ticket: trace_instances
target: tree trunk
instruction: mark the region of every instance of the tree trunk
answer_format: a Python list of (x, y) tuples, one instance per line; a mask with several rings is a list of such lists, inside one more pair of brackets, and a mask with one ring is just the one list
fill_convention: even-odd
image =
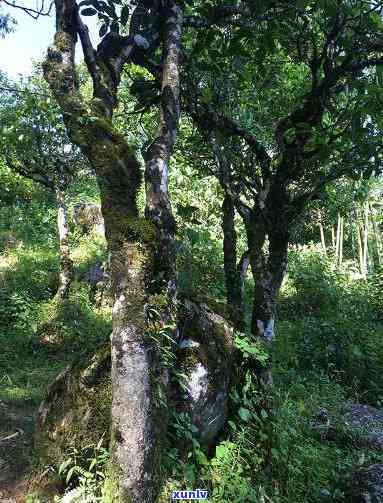
[(332, 245), (333, 250), (335, 250), (336, 243), (335, 238), (335, 233), (334, 226), (332, 226), (331, 229)]
[(363, 276), (365, 276), (364, 262), (363, 259), (363, 253), (362, 234), (362, 230), (359, 224), (360, 223), (357, 223), (356, 228), (357, 236), (358, 248), (358, 252), (359, 268), (362, 275)]
[(344, 234), (344, 217), (340, 217), (340, 227), (339, 246), (339, 258), (338, 262), (339, 266), (341, 266), (343, 261), (343, 254)]
[(321, 212), (319, 210), (318, 213), (318, 226), (319, 226), (321, 242), (323, 251), (326, 256), (327, 256), (327, 250), (325, 238), (324, 230), (322, 222)]
[(339, 263), (339, 256), (340, 240), (341, 220), (340, 214), (338, 213), (337, 223), (336, 238), (335, 258), (335, 265), (337, 266)]
[[(246, 221), (246, 226), (250, 257), (250, 263), (254, 280), (254, 291), (251, 329), (256, 338), (261, 340), (268, 349), (270, 355), (275, 333), (275, 320), (278, 294), (284, 277), (287, 266), (288, 234), (288, 223), (283, 221), (280, 212), (275, 212), (271, 217), (269, 223), (269, 233), (266, 237), (265, 215), (257, 216), (254, 211)], [(272, 385), (272, 363), (271, 355), (265, 368), (259, 369), (259, 375), (264, 384)], [(267, 236), (268, 238), (268, 254), (266, 254), (264, 248)]]
[(239, 275), (240, 291), (240, 299), (239, 308), (244, 317), (245, 307), (245, 282), (247, 273), (250, 263), (250, 255), (248, 250), (243, 253), (243, 254), (239, 263), (237, 269)]
[(59, 189), (56, 192), (57, 213), (58, 211), (57, 221), (59, 244), (59, 261), (60, 265), (59, 272), (59, 284), (56, 296), (59, 299), (63, 299), (67, 297), (69, 292), (70, 286), (73, 279), (73, 263), (70, 257), (69, 238), (69, 233), (65, 202), (65, 194), (63, 190)]
[[(219, 174), (218, 178), (221, 186), (224, 192), (224, 199), (222, 205), (222, 219), (223, 241), (224, 265), (226, 297), (227, 304), (231, 309), (232, 321), (238, 330), (245, 330), (243, 287), (244, 276), (248, 268), (248, 261), (241, 264), (237, 264), (237, 235), (235, 227), (235, 198), (231, 192), (232, 172), (232, 167), (225, 155), (222, 140), (219, 135), (213, 135), (211, 131), (204, 130), (207, 137), (212, 143)], [(243, 272), (243, 267), (247, 263), (245, 270)]]
[(372, 223), (374, 239), (376, 252), (376, 257), (378, 266), (379, 268), (382, 262), (381, 251), (381, 238), (379, 230), (374, 217), (374, 211), (373, 213), (371, 206), (370, 208), (370, 212)]
[(369, 222), (369, 212), (368, 203), (365, 203), (364, 212), (364, 218), (363, 239), (363, 262), (364, 276), (366, 277), (368, 270), (368, 244)]
[(165, 4), (163, 15), (166, 28), (163, 35), (163, 42), (165, 59), (162, 64), (162, 96), (156, 137), (149, 148), (146, 157), (145, 181), (146, 196), (145, 217), (154, 226), (156, 233), (153, 250), (154, 263), (153, 268), (153, 278), (150, 290), (152, 294), (167, 294), (169, 306), (163, 319), (166, 323), (176, 297), (176, 272), (174, 242), (175, 224), (168, 193), (168, 176), (170, 159), (177, 137), (180, 115), (180, 95), (179, 70), (183, 16), (183, 12), (175, 0), (168, 0)]
[(239, 311), (243, 308), (241, 285), (241, 280), (243, 276), (242, 268), (239, 269), (237, 265), (237, 233), (236, 233), (234, 220), (235, 214), (235, 208), (233, 198), (226, 192), (222, 205), (222, 219), (223, 241), (223, 255), (225, 275), (226, 295), (228, 305)]

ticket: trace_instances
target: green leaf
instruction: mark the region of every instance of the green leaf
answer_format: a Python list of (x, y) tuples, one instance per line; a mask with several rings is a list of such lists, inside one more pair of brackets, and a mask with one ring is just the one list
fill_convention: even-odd
[(61, 463), (59, 467), (58, 474), (61, 475), (72, 462), (72, 458), (69, 458), (62, 463)]
[(250, 420), (252, 414), (251, 413), (249, 410), (243, 407), (240, 407), (239, 411), (238, 409), (238, 413), (241, 419), (246, 422)]
[(228, 423), (232, 430), (235, 431), (237, 430), (236, 424), (232, 421), (228, 421)]
[(70, 481), (77, 467), (75, 466), (73, 466), (68, 472), (66, 478), (66, 483), (67, 485)]
[(84, 16), (92, 16), (98, 13), (97, 12), (95, 9), (91, 8), (88, 8), (83, 10), (82, 9), (81, 14)]
[(223, 458), (227, 455), (229, 451), (226, 445), (224, 444), (222, 445), (218, 445), (216, 448), (216, 457), (219, 458)]
[(197, 463), (201, 465), (208, 465), (208, 461), (206, 456), (202, 450), (199, 449), (195, 452)]
[(124, 6), (121, 11), (120, 21), (123, 26), (125, 26), (127, 23), (129, 19), (129, 6)]

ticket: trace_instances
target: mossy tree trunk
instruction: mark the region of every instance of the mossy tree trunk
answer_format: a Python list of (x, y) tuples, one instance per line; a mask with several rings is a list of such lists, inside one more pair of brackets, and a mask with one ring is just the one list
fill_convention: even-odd
[(286, 208), (287, 194), (285, 190), (277, 184), (270, 189), (266, 186), (260, 194), (259, 201), (251, 208), (238, 199), (236, 203), (245, 225), (246, 230), (250, 265), (254, 281), (253, 304), (251, 326), (251, 331), (255, 339), (261, 341), (269, 351), (269, 358), (266, 366), (258, 369), (257, 373), (264, 384), (272, 385), (272, 366), (271, 349), (275, 336), (275, 323), (277, 302), (278, 296), (287, 267), (287, 255), (291, 222), (288, 217), (287, 209), (284, 213), (282, 208)]
[[(140, 216), (137, 201), (137, 195), (142, 182), (141, 169), (134, 150), (112, 125), (113, 110), (117, 105), (117, 89), (124, 64), (133, 60), (136, 48), (140, 58), (147, 44), (142, 45), (142, 37), (132, 33), (126, 38), (110, 32), (95, 51), (92, 47), (86, 26), (82, 23), (74, 0), (56, 0), (56, 33), (53, 46), (49, 48), (44, 65), (44, 74), (61, 108), (70, 138), (81, 148), (95, 170), (101, 194), (101, 206), (105, 224), (105, 233), (111, 258), (111, 276), (114, 299), (112, 346), (112, 456), (116, 493), (113, 497), (116, 501), (147, 503), (155, 501), (158, 479), (159, 457), (158, 418), (153, 379), (156, 374), (156, 358), (148, 341), (148, 307), (153, 299), (152, 294), (168, 297), (168, 290), (175, 291), (175, 268), (172, 242), (174, 227), (167, 191), (167, 169), (177, 132), (179, 115), (178, 74), (182, 11), (173, 0), (158, 4), (158, 14), (161, 18), (162, 33), (153, 34), (152, 39), (162, 41), (164, 58), (162, 69), (162, 105), (157, 138), (148, 152), (146, 170), (147, 203), (145, 217)], [(74, 62), (77, 34), (80, 38), (88, 70), (92, 78), (94, 94), (90, 101), (86, 101), (79, 91)]]
[(183, 17), (182, 10), (176, 1), (170, 0), (164, 4), (162, 15), (165, 25), (162, 40), (164, 58), (162, 66), (161, 95), (161, 103), (156, 136), (146, 154), (145, 182), (146, 196), (145, 217), (153, 226), (156, 232), (155, 246), (153, 250), (154, 265), (153, 272), (155, 281), (152, 286), (152, 293), (156, 294), (165, 292), (171, 305), (174, 303), (176, 294), (176, 276), (174, 242), (175, 224), (170, 203), (168, 191), (169, 161), (176, 141), (180, 116), (180, 77), (179, 73), (182, 29)]
[(212, 144), (215, 157), (218, 168), (218, 179), (224, 192), (224, 196), (222, 204), (222, 219), (223, 243), (224, 266), (226, 295), (227, 304), (232, 308), (232, 321), (238, 330), (245, 330), (244, 303), (244, 281), (248, 266), (248, 259), (245, 255), (238, 263), (237, 234), (235, 223), (235, 216), (236, 212), (235, 203), (235, 198), (232, 193), (231, 189), (232, 175), (232, 170), (229, 159), (226, 158), (222, 145), (223, 140), (218, 133), (214, 136), (205, 126), (197, 116), (197, 121), (199, 125), (205, 132), (206, 136)]

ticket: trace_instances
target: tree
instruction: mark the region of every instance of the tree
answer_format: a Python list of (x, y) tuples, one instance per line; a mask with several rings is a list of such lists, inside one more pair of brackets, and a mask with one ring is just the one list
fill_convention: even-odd
[[(138, 2), (131, 15), (128, 33), (125, 37), (118, 33), (126, 26), (130, 11), (126, 5), (117, 12), (119, 2), (105, 2), (88, 1), (81, 4), (89, 6), (80, 12), (75, 0), (56, 0), (56, 33), (53, 46), (49, 48), (44, 67), (44, 74), (61, 109), (70, 138), (80, 148), (95, 170), (101, 193), (101, 202), (111, 263), (112, 283), (115, 301), (113, 312), (112, 359), (113, 402), (112, 407), (112, 446), (117, 492), (123, 501), (152, 502), (155, 498), (160, 451), (159, 435), (155, 432), (167, 424), (158, 420), (159, 414), (155, 393), (156, 381), (166, 380), (166, 376), (158, 375), (154, 356), (148, 343), (147, 332), (153, 322), (151, 313), (159, 313), (154, 326), (169, 322), (173, 308), (176, 287), (173, 245), (174, 224), (169, 201), (167, 184), (169, 159), (176, 139), (179, 115), (179, 59), (182, 22), (182, 7), (172, 0), (161, 2)], [(146, 204), (144, 216), (140, 215), (137, 198), (142, 183), (141, 168), (133, 146), (113, 126), (113, 114), (118, 104), (118, 88), (124, 67), (133, 63), (150, 62), (157, 50), (161, 53), (162, 65), (158, 80), (161, 91), (161, 103), (156, 134), (145, 155), (145, 176)], [(88, 71), (93, 83), (93, 96), (89, 101), (80, 93), (74, 62), (75, 47), (79, 36)], [(100, 33), (104, 37), (95, 51), (82, 16), (97, 14), (103, 22)]]
[[(288, 246), (293, 228), (299, 216), (310, 201), (321, 198), (327, 184), (343, 176), (367, 176), (380, 170), (382, 157), (379, 141), (381, 122), (374, 115), (373, 102), (381, 99), (381, 91), (377, 87), (380, 77), (380, 66), (383, 62), (381, 2), (287, 2), (281, 17), (269, 19), (265, 12), (266, 20), (258, 23), (259, 12), (248, 10), (246, 23), (235, 17), (232, 29), (221, 29), (214, 17), (205, 23), (208, 28), (190, 47), (187, 85), (183, 95), (187, 108), (218, 161), (215, 173), (245, 224), (252, 271), (255, 283), (251, 329), (254, 335), (270, 346), (274, 338), (274, 325), (277, 296), (286, 270)], [(208, 46), (210, 50), (199, 52), (199, 46)], [(270, 370), (264, 378), (270, 381)], [(220, 47), (228, 47), (227, 51), (220, 51)]]
[(77, 171), (84, 166), (84, 159), (77, 148), (72, 145), (68, 137), (58, 109), (55, 105), (44, 82), (38, 77), (34, 77), (26, 84), (15, 84), (2, 77), (0, 85), (4, 92), (0, 101), (0, 115), (3, 128), (3, 132), (0, 143), (0, 154), (5, 164), (18, 175), (30, 179), (39, 184), (55, 195), (58, 215), (57, 219), (60, 263), (59, 282), (56, 298), (61, 299), (67, 297), (73, 276), (73, 264), (70, 256), (69, 239), (69, 233), (65, 200), (65, 194)]

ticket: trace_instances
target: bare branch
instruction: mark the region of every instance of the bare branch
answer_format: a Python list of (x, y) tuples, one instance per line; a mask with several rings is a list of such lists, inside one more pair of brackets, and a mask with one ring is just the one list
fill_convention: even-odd
[(44, 0), (42, 0), (40, 9), (35, 9), (16, 4), (14, 1), (4, 0), (3, 0), (4, 4), (10, 7), (18, 9), (23, 11), (23, 12), (27, 14), (34, 19), (38, 19), (41, 16), (50, 16), (53, 5), (53, 0), (49, 2), (48, 8), (47, 6), (46, 8)]
[(80, 39), (84, 55), (84, 59), (90, 74), (95, 85), (99, 83), (100, 79), (100, 70), (96, 58), (96, 53), (89, 36), (89, 31), (88, 27), (84, 24), (79, 13), (77, 21), (78, 25), (78, 32)]

